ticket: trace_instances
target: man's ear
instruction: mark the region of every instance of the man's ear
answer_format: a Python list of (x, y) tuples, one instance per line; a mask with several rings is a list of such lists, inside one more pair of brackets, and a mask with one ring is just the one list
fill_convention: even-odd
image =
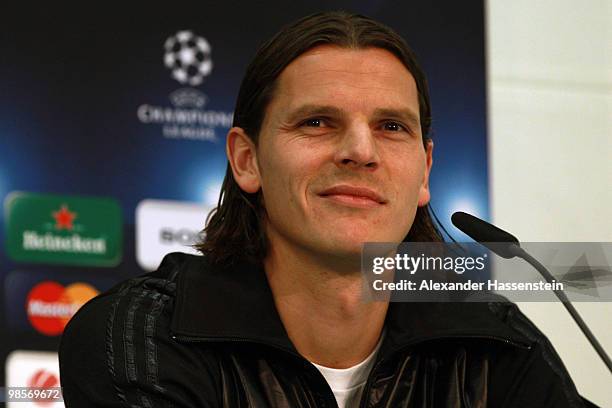
[(258, 166), (256, 147), (250, 138), (242, 128), (238, 127), (234, 127), (229, 130), (226, 140), (226, 152), (229, 163), (232, 169), (233, 176), (240, 188), (247, 193), (255, 193), (261, 188), (261, 179)]
[(430, 139), (428, 139), (425, 144), (426, 160), (426, 165), (422, 184), (420, 188), (419, 195), (418, 206), (422, 207), (428, 204), (430, 200), (429, 181), (429, 177), (433, 161), (432, 152), (433, 154), (433, 141)]

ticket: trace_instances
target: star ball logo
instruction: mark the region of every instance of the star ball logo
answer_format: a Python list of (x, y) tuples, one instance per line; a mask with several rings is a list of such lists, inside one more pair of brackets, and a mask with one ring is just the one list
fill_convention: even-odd
[(162, 136), (169, 139), (184, 140), (195, 140), (213, 142), (221, 141), (219, 134), (225, 134), (232, 125), (233, 121), (233, 112), (221, 110), (203, 109), (209, 102), (209, 98), (201, 91), (197, 89), (213, 71), (212, 48), (208, 40), (190, 30), (180, 30), (166, 39), (163, 45), (163, 64), (171, 73), (171, 77), (183, 86), (170, 92), (168, 96), (171, 105), (156, 103), (144, 103), (138, 106), (136, 114), (139, 121), (143, 124), (149, 126), (160, 126)]
[(205, 38), (198, 36), (188, 30), (183, 30), (168, 38), (165, 43), (164, 64), (172, 71), (172, 77), (182, 84), (193, 86), (197, 86), (201, 84), (206, 76), (211, 73), (213, 65), (211, 57), (211, 48), (208, 42)]
[(72, 316), (79, 310), (81, 306), (94, 297), (99, 293), (95, 288), (88, 284), (79, 282), (71, 284), (65, 287), (56, 282), (50, 281), (45, 281), (36, 285), (29, 293), (26, 300), (26, 306), (28, 319), (32, 326), (39, 332), (48, 336), (56, 336), (62, 334), (65, 327)]
[(8, 255), (15, 261), (54, 263), (99, 266), (116, 266), (121, 259), (122, 233), (122, 224), (119, 205), (112, 199), (71, 196), (62, 196), (42, 194), (13, 192), (5, 200), (7, 247)]

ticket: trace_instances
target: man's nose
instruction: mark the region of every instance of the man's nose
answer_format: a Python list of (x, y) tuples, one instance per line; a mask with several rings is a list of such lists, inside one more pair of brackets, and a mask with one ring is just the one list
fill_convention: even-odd
[(368, 123), (354, 123), (347, 127), (339, 138), (337, 151), (335, 157), (336, 164), (341, 167), (364, 167), (373, 170), (378, 167), (380, 159), (374, 134)]

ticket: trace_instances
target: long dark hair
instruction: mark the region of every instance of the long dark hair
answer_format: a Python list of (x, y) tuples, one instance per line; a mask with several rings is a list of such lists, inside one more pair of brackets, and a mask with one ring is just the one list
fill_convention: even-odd
[[(373, 47), (388, 50), (402, 62), (415, 79), (418, 93), (420, 120), (424, 147), (430, 139), (431, 123), (431, 108), (426, 77), (418, 64), (414, 54), (403, 39), (389, 27), (367, 17), (342, 11), (316, 13), (303, 18), (283, 28), (273, 37), (262, 45), (249, 65), (242, 81), (234, 113), (233, 126), (241, 127), (257, 146), (259, 133), (264, 119), (265, 111), (273, 96), (279, 74), (295, 59), (313, 47), (324, 44), (357, 49)], [(263, 230), (264, 209), (261, 198), (261, 190), (253, 194), (245, 193), (236, 182), (228, 164), (217, 207), (209, 214), (204, 231), (205, 239), (195, 246), (214, 263), (226, 264), (238, 259), (261, 263), (267, 252), (268, 242)], [(427, 207), (418, 207), (413, 224), (404, 241), (442, 241), (441, 236), (433, 223)]]

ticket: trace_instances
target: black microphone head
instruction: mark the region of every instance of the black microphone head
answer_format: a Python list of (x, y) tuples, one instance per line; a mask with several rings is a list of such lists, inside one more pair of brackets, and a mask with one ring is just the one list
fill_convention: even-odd
[(465, 212), (455, 212), (451, 217), (451, 221), (457, 228), (476, 241), (484, 245), (499, 255), (505, 258), (512, 258), (517, 255), (513, 249), (520, 246), (518, 239), (511, 234), (485, 221)]

